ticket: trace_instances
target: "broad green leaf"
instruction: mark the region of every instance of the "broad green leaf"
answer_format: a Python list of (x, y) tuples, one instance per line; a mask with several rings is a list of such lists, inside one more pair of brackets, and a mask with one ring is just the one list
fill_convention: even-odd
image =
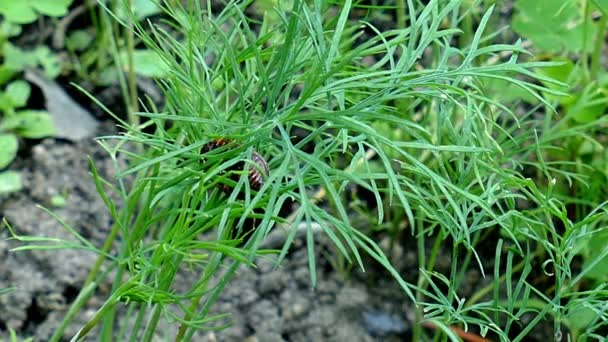
[(568, 323), (570, 327), (580, 330), (587, 328), (593, 321), (597, 316), (596, 312), (591, 309), (586, 307), (579, 301), (569, 305), (566, 318)]
[(22, 186), (21, 175), (19, 172), (13, 171), (5, 171), (0, 173), (0, 194), (13, 192), (21, 190)]
[[(583, 20), (580, 14), (581, 11), (577, 0), (546, 0), (540, 1), (518, 0), (515, 5), (516, 12), (512, 24), (514, 30), (520, 35), (533, 41), (534, 45), (538, 48), (549, 53), (557, 53), (561, 51), (578, 52), (582, 51), (584, 43), (588, 50), (592, 50), (592, 40), (594, 36), (595, 28), (591, 20)], [(583, 42), (583, 23), (586, 25), (587, 30), (586, 35), (587, 41)]]
[(7, 42), (3, 46), (4, 65), (8, 70), (17, 71), (22, 71), (28, 68), (39, 65), (43, 67), (46, 75), (50, 78), (54, 78), (58, 76), (61, 70), (61, 66), (59, 58), (46, 46), (39, 46), (32, 50), (23, 50)]
[(567, 116), (571, 116), (577, 123), (589, 123), (595, 120), (605, 113), (606, 111), (608, 100), (605, 95), (605, 89), (600, 89), (594, 86), (590, 87), (586, 87), (580, 95), (576, 96), (576, 100), (568, 107)]
[(20, 24), (26, 24), (35, 21), (39, 15), (45, 15), (57, 17), (67, 14), (69, 5), (72, 3), (72, 0), (20, 0), (16, 1), (10, 0), (0, 1), (0, 14), (2, 14), (7, 21)]
[(16, 155), (18, 148), (18, 141), (16, 136), (12, 134), (0, 134), (0, 169), (2, 169), (9, 165), (14, 159)]
[[(557, 65), (535, 69), (540, 74), (561, 82), (572, 85), (578, 81), (580, 77), (576, 75), (572, 76), (572, 72), (574, 71), (575, 67), (574, 63), (568, 58), (557, 57), (550, 60), (554, 62), (562, 63), (561, 65)], [(553, 83), (545, 82), (541, 81), (544, 85), (553, 89), (558, 89), (562, 90), (562, 87)]]
[(30, 95), (31, 89), (30, 84), (22, 80), (18, 80), (11, 83), (7, 86), (4, 92), (0, 92), (0, 110), (6, 113), (13, 113), (14, 109), (25, 106)]
[(528, 92), (512, 83), (504, 80), (498, 79), (486, 79), (488, 80), (483, 80), (484, 86), (488, 93), (492, 95), (494, 99), (502, 103), (509, 103), (517, 101), (524, 101), (531, 104), (536, 104), (540, 101)]
[(72, 0), (36, 0), (31, 2), (30, 2), (32, 7), (40, 13), (48, 16), (57, 17), (63, 16), (67, 14), (68, 8), (72, 2)]
[(134, 12), (137, 18), (141, 20), (149, 16), (157, 14), (161, 12), (161, 11), (156, 1), (150, 0), (134, 0), (133, 2)]
[(10, 22), (5, 20), (0, 22), (0, 37), (12, 37), (17, 36), (21, 34), (22, 30), (21, 26)]
[[(564, 63), (561, 65), (539, 68), (534, 70), (539, 74), (547, 77), (567, 84), (571, 87), (575, 85), (580, 79), (580, 72), (575, 72), (576, 67), (570, 59), (559, 57), (553, 59), (550, 61)], [(545, 93), (545, 97), (553, 101), (558, 101), (562, 104), (566, 104), (571, 103), (575, 100), (573, 96), (557, 96)], [(550, 82), (541, 81), (544, 86), (553, 90), (564, 91), (563, 87)]]
[(61, 69), (61, 63), (59, 57), (53, 53), (48, 47), (44, 46), (38, 46), (33, 52), (37, 58), (38, 64), (42, 66), (44, 70), (46, 75), (50, 78), (55, 78), (60, 75)]
[(16, 113), (12, 116), (5, 118), (3, 122), (0, 125), (0, 129), (5, 130), (11, 130), (23, 137), (37, 139), (55, 135), (55, 128), (49, 113), (44, 111), (24, 110)]
[[(161, 59), (157, 53), (151, 50), (135, 50), (133, 56), (136, 73), (143, 76), (152, 77), (162, 77), (166, 76), (169, 70), (168, 65)], [(128, 70), (128, 56), (126, 52), (121, 54), (123, 70)]]
[(600, 88), (604, 88), (604, 89), (608, 88), (608, 73), (604, 72), (601, 72), (598, 76), (597, 74), (597, 79), (598, 87)]
[(608, 246), (608, 231), (604, 230), (594, 234), (592, 239), (589, 240), (587, 244), (587, 249), (583, 266), (583, 269), (587, 269), (595, 261), (599, 261), (593, 265), (593, 266), (586, 275), (586, 277), (602, 281), (606, 281), (608, 278), (608, 256), (604, 257), (600, 260), (594, 260), (603, 254)]
[(2, 64), (4, 65), (0, 65), (0, 85), (2, 85), (4, 84), (12, 78), (15, 73), (15, 71), (9, 68), (6, 65)]
[(35, 66), (37, 63), (37, 59), (36, 55), (30, 52), (21, 49), (7, 42), (3, 46), (4, 65), (9, 69), (16, 71), (21, 71), (26, 69), (26, 68)]
[(607, 281), (608, 277), (608, 257), (606, 257), (599, 261), (586, 275), (587, 278), (590, 278), (602, 281)]
[(27, 2), (23, 1), (0, 1), (0, 13), (7, 21), (20, 24), (26, 24), (35, 21), (37, 17), (36, 13)]
[(22, 80), (18, 80), (10, 83), (6, 88), (5, 93), (12, 103), (12, 107), (16, 108), (24, 106), (29, 98), (31, 92), (31, 88), (28, 82)]
[[(133, 13), (138, 20), (141, 20), (153, 15), (161, 13), (161, 9), (160, 8), (155, 0), (132, 0), (132, 9)], [(126, 7), (120, 6), (116, 9), (115, 13), (117, 17), (123, 20), (128, 20), (128, 15), (124, 12)]]
[(608, 15), (608, 0), (591, 0), (591, 3), (595, 5), (599, 10), (603, 12), (604, 15)]
[(80, 51), (84, 50), (90, 46), (93, 41), (94, 37), (91, 33), (85, 30), (73, 30), (68, 36), (66, 40), (66, 45), (69, 50), (76, 51)]

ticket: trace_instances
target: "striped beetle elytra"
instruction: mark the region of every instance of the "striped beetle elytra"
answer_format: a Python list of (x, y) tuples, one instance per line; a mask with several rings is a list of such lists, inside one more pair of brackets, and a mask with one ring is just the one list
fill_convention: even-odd
[[(261, 189), (264, 183), (264, 179), (271, 174), (266, 160), (255, 150), (252, 151), (251, 160), (256, 165), (252, 165), (247, 169), (249, 182), (251, 188), (257, 191)], [(232, 142), (232, 140), (221, 138), (216, 138), (201, 147), (201, 152), (204, 153), (208, 152), (226, 145)], [(240, 171), (244, 171), (246, 166), (246, 162), (242, 161), (231, 168), (231, 170)]]

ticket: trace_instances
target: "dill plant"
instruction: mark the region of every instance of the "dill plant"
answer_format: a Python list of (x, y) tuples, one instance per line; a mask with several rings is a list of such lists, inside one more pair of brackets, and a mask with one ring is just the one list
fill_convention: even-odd
[[(73, 340), (81, 339), (92, 329), (101, 325), (100, 340), (152, 340), (162, 319), (176, 324), (175, 341), (190, 340), (197, 330), (222, 328), (227, 317), (210, 315), (210, 309), (240, 265), (254, 266), (256, 258), (276, 255), (277, 266), (285, 258), (298, 230), (305, 230), (311, 284), (316, 282), (314, 225), (329, 237), (342, 257), (364, 269), (362, 253), (368, 254), (388, 270), (419, 309), (417, 319), (430, 321), (453, 340), (457, 340), (449, 325), (476, 326), (484, 335), (491, 331), (502, 340), (522, 340), (540, 321), (553, 318), (556, 334), (571, 304), (585, 300), (585, 307), (600, 314), (586, 335), (605, 324), (604, 287), (588, 292), (576, 292), (586, 270), (573, 275), (569, 264), (577, 253), (571, 247), (590, 237), (605, 222), (601, 205), (581, 222), (570, 222), (563, 214), (562, 205), (551, 193), (552, 169), (542, 162), (544, 146), (536, 139), (532, 114), (520, 115), (484, 94), (483, 80), (494, 79), (510, 82), (537, 98), (551, 116), (551, 106), (539, 93), (561, 94), (536, 83), (553, 81), (532, 71), (552, 63), (520, 62), (521, 44), (492, 44), (485, 30), (493, 8), (487, 11), (464, 49), (452, 45), (465, 14), (459, 1), (431, 1), (424, 6), (410, 0), (399, 6), (402, 28), (383, 31), (364, 21), (354, 22), (349, 18), (354, 3), (346, 1), (335, 7), (323, 1), (278, 3), (274, 20), (257, 21), (244, 14), (249, 2), (230, 2), (219, 11), (193, 0), (184, 8), (178, 0), (163, 3), (165, 22), (143, 26), (134, 19), (120, 24), (134, 29), (135, 37), (157, 53), (171, 71), (169, 76), (158, 81), (167, 99), (162, 111), (142, 104), (138, 124), (119, 120), (124, 134), (98, 139), (115, 160), (121, 154), (129, 160), (126, 168), (117, 167), (117, 179), (103, 180), (91, 163), (94, 180), (115, 221), (104, 247), (96, 248), (70, 229), (85, 249), (99, 253), (99, 259), (53, 340), (60, 340), (64, 328), (101, 283), (112, 279), (112, 294)], [(417, 239), (420, 271), (417, 283), (406, 282), (371, 238), (354, 226), (346, 191), (355, 187), (372, 193), (376, 224), (383, 224), (388, 215), (403, 215), (407, 221), (407, 233)], [(465, 271), (471, 267), (485, 268), (477, 249), (481, 243), (496, 244), (492, 285), (468, 300), (458, 295)], [(542, 257), (556, 279), (553, 295), (544, 294), (528, 282), (534, 260)], [(248, 176), (255, 152), (267, 159), (271, 171), (258, 191), (251, 189)], [(539, 158), (530, 165), (549, 180), (544, 187), (521, 175), (522, 157), (532, 154)], [(274, 229), (286, 230), (286, 240), (280, 250), (260, 250), (263, 240)], [(433, 271), (439, 248), (451, 249), (451, 271), (446, 275)], [(193, 268), (200, 277), (180, 293), (174, 287), (175, 275)], [(34, 248), (56, 241), (16, 236)], [(524, 315), (532, 316), (530, 324), (515, 334), (512, 329)], [(504, 239), (488, 242), (485, 233), (499, 229)], [(230, 142), (214, 150), (204, 147), (219, 138)], [(288, 217), (282, 215), (284, 205), (293, 201), (297, 206)], [(566, 234), (559, 234), (553, 224), (558, 218), (565, 226)], [(413, 338), (427, 339), (417, 323)], [(119, 208), (108, 193), (116, 193), (123, 201)], [(127, 314), (117, 320), (118, 306), (126, 306)], [(517, 208), (518, 200), (532, 203), (529, 209)], [(428, 239), (434, 239), (431, 252), (424, 250)]]

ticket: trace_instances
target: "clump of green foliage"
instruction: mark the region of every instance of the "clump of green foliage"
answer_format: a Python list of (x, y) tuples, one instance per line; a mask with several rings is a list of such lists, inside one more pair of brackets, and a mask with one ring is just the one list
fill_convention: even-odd
[[(59, 73), (59, 59), (45, 46), (39, 46), (31, 50), (23, 50), (10, 43), (9, 39), (21, 33), (21, 24), (26, 24), (35, 21), (39, 15), (59, 16), (66, 15), (68, 6), (73, 0), (41, 1), (37, 2), (7, 1), (0, 2), (0, 57), (2, 61), (0, 65), (0, 170), (6, 168), (15, 158), (19, 144), (18, 137), (29, 138), (42, 138), (54, 135), (54, 127), (48, 112), (36, 110), (20, 109), (26, 105), (30, 95), (31, 89), (30, 84), (21, 79), (22, 72), (29, 68), (42, 67), (48, 77), (55, 78)], [(21, 181), (20, 174), (15, 171), (0, 171), (0, 194), (15, 191), (21, 189)]]
[[(401, 28), (381, 30), (368, 23), (351, 21), (352, 0), (335, 7), (324, 1), (279, 3), (273, 16), (259, 21), (244, 15), (249, 2), (229, 2), (219, 13), (194, 1), (184, 8), (179, 1), (168, 1), (162, 8), (167, 20), (161, 25), (142, 26), (135, 16), (113, 18), (133, 31), (167, 65), (168, 75), (159, 81), (168, 101), (162, 111), (150, 106), (138, 114), (140, 125), (119, 120), (125, 134), (99, 139), (111, 156), (126, 155), (130, 164), (112, 180), (102, 180), (92, 163), (93, 178), (116, 223), (102, 248), (94, 246), (67, 225), (81, 247), (100, 255), (84, 287), (53, 339), (58, 341), (72, 318), (110, 273), (114, 278), (110, 297), (74, 339), (78, 340), (101, 324), (101, 340), (152, 340), (161, 320), (176, 322), (175, 341), (190, 340), (197, 330), (224, 327), (226, 316), (210, 316), (210, 309), (240, 265), (254, 266), (257, 258), (275, 254), (277, 265), (286, 257), (298, 230), (304, 229), (312, 285), (316, 282), (315, 226), (334, 243), (338, 254), (364, 270), (363, 253), (370, 255), (389, 271), (418, 309), (414, 340), (431, 339), (419, 326), (425, 320), (440, 328), (434, 332), (458, 340), (449, 327), (456, 324), (507, 341), (522, 341), (541, 323), (550, 323), (558, 337), (566, 324), (570, 334), (582, 339), (600, 336), (607, 323), (605, 282), (585, 283), (608, 254), (608, 248), (588, 257), (579, 269), (572, 264), (590, 241), (606, 232), (606, 202), (591, 200), (578, 218), (569, 216), (570, 197), (564, 197), (564, 180), (579, 184), (584, 178), (569, 160), (553, 159), (551, 142), (573, 137), (584, 125), (565, 131), (555, 128), (554, 111), (568, 86), (543, 72), (564, 66), (560, 61), (540, 62), (522, 58), (529, 55), (519, 40), (515, 44), (491, 43), (495, 35), (487, 31), (493, 8), (480, 15), (477, 29), (469, 33), (466, 46), (452, 46), (469, 14), (460, 0), (430, 2), (424, 6), (409, 0), (398, 7)], [(389, 217), (406, 217), (405, 231), (417, 240), (420, 271), (416, 282), (407, 282), (366, 232), (355, 226), (347, 193), (353, 188), (370, 192), (375, 224), (384, 225)], [(475, 266), (494, 281), (467, 300), (460, 294), (465, 272)], [(520, 90), (535, 107), (528, 112), (515, 110), (491, 94), (501, 87)], [(254, 151), (267, 159), (271, 171), (260, 190), (252, 189), (245, 164), (255, 168)], [(272, 229), (285, 229), (288, 236), (280, 251), (259, 249)], [(188, 289), (178, 292), (174, 285), (176, 275), (194, 268), (199, 277)], [(451, 251), (451, 267), (447, 275), (434, 270), (440, 247)], [(16, 236), (30, 244), (20, 248), (46, 248), (57, 241)], [(124, 306), (128, 313), (121, 323), (134, 329), (114, 329), (117, 308)], [(299, 204), (289, 217), (279, 216), (288, 199)], [(230, 142), (214, 149), (204, 148), (220, 138)], [(110, 191), (123, 200), (121, 209), (109, 198)], [(546, 277), (542, 287), (531, 280), (538, 273)], [(502, 236), (491, 242), (486, 237), (497, 230)], [(114, 253), (110, 248), (118, 236), (121, 244)], [(481, 253), (491, 245), (493, 256)], [(61, 243), (52, 248), (75, 246)], [(424, 249), (430, 239), (432, 251)], [(123, 147), (136, 144), (136, 151)]]

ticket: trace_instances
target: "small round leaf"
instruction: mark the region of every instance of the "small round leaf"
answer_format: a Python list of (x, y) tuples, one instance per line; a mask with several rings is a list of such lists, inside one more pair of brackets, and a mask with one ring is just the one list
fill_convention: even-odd
[(16, 114), (6, 118), (1, 125), (12, 130), (17, 134), (23, 137), (37, 139), (55, 135), (55, 127), (49, 113), (45, 111), (25, 110), (14, 113)]
[(14, 171), (7, 171), (3, 172), (0, 172), (0, 194), (13, 192), (21, 190), (22, 186), (21, 173)]
[(18, 141), (16, 136), (12, 134), (0, 134), (0, 169), (4, 168), (10, 164), (14, 159), (16, 155), (18, 148)]

